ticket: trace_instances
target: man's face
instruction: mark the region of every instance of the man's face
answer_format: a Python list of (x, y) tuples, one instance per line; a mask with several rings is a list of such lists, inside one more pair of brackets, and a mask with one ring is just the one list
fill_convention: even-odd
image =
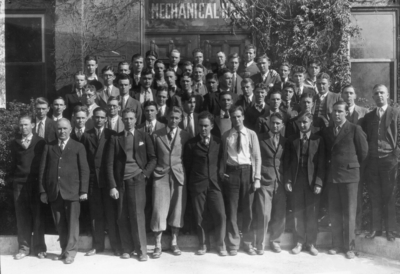
[(245, 56), (245, 61), (249, 63), (249, 62), (253, 61), (256, 55), (255, 54), (255, 50), (253, 49), (248, 49), (247, 51), (246, 49)]
[(32, 133), (32, 131), (35, 125), (30, 119), (26, 118), (23, 118), (19, 120), (19, 127), (20, 133), (24, 136), (26, 136)]
[(231, 95), (227, 94), (222, 96), (221, 95), (220, 101), (221, 109), (225, 111), (229, 111), (230, 107), (231, 108), (233, 101), (232, 103), (232, 99)]
[(157, 63), (155, 66), (154, 71), (155, 69), (155, 74), (157, 78), (161, 78), (165, 75), (164, 74), (165, 67), (163, 63)]
[(210, 120), (207, 118), (203, 118), (205, 119), (200, 119), (198, 123), (200, 129), (200, 133), (202, 137), (206, 137), (210, 136), (210, 133), (213, 128), (213, 124), (211, 124)]
[(135, 113), (131, 112), (126, 112), (128, 113), (124, 113), (122, 118), (125, 128), (125, 129), (130, 130), (134, 128), (135, 128), (136, 118)]
[(152, 84), (153, 80), (153, 75), (151, 74), (147, 74), (145, 75), (140, 78), (141, 82), (141, 85), (146, 89), (150, 88)]
[(297, 123), (298, 127), (302, 133), (307, 133), (311, 128), (312, 123), (311, 119), (308, 118), (304, 116), (303, 117), (297, 120), (296, 121), (296, 125)]
[(93, 114), (93, 118), (94, 122), (96, 128), (100, 129), (101, 128), (104, 126), (107, 119), (106, 114), (105, 112), (100, 110), (101, 111), (98, 111)]
[(311, 76), (309, 77), (315, 78), (320, 72), (321, 67), (314, 63), (313, 63), (309, 65), (307, 70), (309, 75)]
[(237, 72), (237, 71), (239, 67), (239, 58), (232, 58), (228, 61), (230, 62), (228, 63), (230, 71), (233, 73)]
[(49, 110), (50, 109), (48, 105), (46, 104), (38, 104), (35, 106), (36, 112), (36, 117), (40, 120), (44, 119), (46, 117)]
[(196, 82), (198, 82), (202, 81), (204, 74), (204, 72), (202, 68), (195, 68), (194, 71), (193, 77)]
[(84, 75), (78, 75), (76, 76), (75, 77), (75, 84), (76, 88), (81, 89), (87, 84), (87, 83), (86, 79)]
[(346, 111), (345, 106), (346, 105), (335, 105), (332, 112), (331, 117), (333, 121), (336, 125), (340, 125), (341, 124), (346, 120), (346, 116), (348, 115), (348, 111)]
[(235, 129), (240, 129), (243, 125), (244, 118), (243, 113), (239, 110), (232, 112), (231, 117), (232, 127), (237, 128)]
[(166, 105), (166, 102), (168, 98), (168, 92), (166, 91), (159, 91), (157, 94), (157, 103), (159, 106), (163, 106)]
[(269, 68), (269, 63), (267, 59), (265, 58), (263, 58), (258, 60), (257, 65), (262, 74), (266, 74), (268, 72)]
[(146, 64), (147, 68), (152, 69), (154, 68), (154, 64), (156, 61), (157, 60), (156, 57), (155, 57), (151, 55), (149, 56), (147, 56), (146, 59)]
[(282, 80), (282, 81), (288, 77), (290, 73), (290, 70), (288, 66), (281, 66), (279, 69), (279, 73)]
[(180, 53), (174, 52), (172, 54), (171, 52), (170, 59), (171, 65), (174, 67), (178, 66), (178, 65), (180, 61)]
[(119, 89), (121, 93), (122, 96), (129, 94), (129, 92), (131, 88), (131, 84), (129, 80), (130, 79), (120, 79), (119, 82)]
[(228, 72), (226, 73), (222, 76), (222, 80), (224, 80), (220, 83), (222, 84), (227, 88), (232, 88), (233, 81), (233, 77), (232, 73)]
[(373, 98), (377, 106), (380, 107), (386, 105), (388, 101), (389, 95), (388, 91), (386, 87), (379, 87), (374, 90), (373, 89), (373, 94), (372, 98)]
[(89, 60), (91, 61), (86, 61), (86, 65), (87, 73), (90, 74), (95, 74), (96, 70), (98, 66), (97, 62), (93, 60)]
[(118, 70), (119, 74), (125, 74), (129, 75), (131, 71), (130, 70), (129, 65), (125, 64), (124, 65), (120, 65)]
[(169, 116), (168, 117), (168, 124), (169, 128), (173, 129), (178, 127), (178, 126), (182, 119), (182, 114), (178, 112), (170, 112)]
[(57, 135), (60, 140), (66, 140), (69, 138), (71, 131), (71, 127), (70, 123), (64, 120), (61, 120), (57, 122)]
[(314, 105), (312, 98), (310, 98), (306, 97), (308, 98), (303, 98), (300, 103), (302, 111), (306, 111), (311, 113), (312, 108)]
[(254, 95), (255, 97), (255, 101), (259, 104), (264, 102), (265, 100), (266, 94), (267, 96), (267, 91), (265, 89), (261, 88), (256, 88)]
[(187, 91), (191, 90), (192, 82), (191, 78), (187, 76), (185, 76), (181, 78), (181, 87), (183, 91)]
[(120, 111), (120, 109), (119, 102), (116, 100), (110, 100), (107, 104), (107, 105), (109, 112), (110, 116), (113, 117), (117, 116), (119, 111)]
[(213, 91), (211, 92), (216, 92), (218, 91), (218, 87), (219, 83), (217, 80), (213, 79), (208, 79), (207, 82), (207, 89)]
[(357, 98), (354, 88), (350, 87), (348, 87), (343, 90), (341, 94), (342, 99), (350, 106), (353, 106), (355, 103), (356, 98)]
[(283, 91), (283, 100), (288, 101), (290, 101), (292, 98), (294, 94), (294, 90), (291, 88), (285, 88)]
[(281, 103), (281, 95), (276, 93), (271, 95), (269, 100), (270, 106), (273, 110), (277, 110), (279, 107)]
[(253, 87), (251, 83), (245, 83), (244, 85), (242, 81), (242, 91), (243, 93), (246, 97), (250, 97), (253, 93)]
[(167, 83), (169, 87), (174, 87), (176, 84), (176, 77), (174, 73), (172, 72), (166, 72), (165, 76), (165, 80)]
[(60, 99), (55, 99), (53, 103), (53, 115), (57, 117), (61, 115), (66, 108), (66, 104), (65, 106), (64, 100)]
[(107, 87), (108, 86), (112, 85), (115, 78), (115, 77), (114, 73), (110, 70), (103, 72), (102, 76), (103, 78), (104, 83)]
[(303, 84), (304, 80), (304, 74), (302, 73), (294, 73), (293, 78), (292, 78), (294, 82), (296, 85), (297, 86), (301, 86)]
[(281, 130), (283, 128), (283, 124), (282, 120), (277, 117), (272, 117), (269, 122), (269, 127), (272, 133), (274, 134), (278, 134)]
[(196, 107), (196, 99), (194, 98), (189, 99), (187, 102), (186, 101), (183, 105), (184, 111), (187, 113), (193, 113)]
[(200, 52), (196, 52), (194, 56), (194, 63), (197, 64), (203, 64), (204, 59), (203, 55), (204, 54)]
[(320, 94), (326, 94), (329, 90), (330, 84), (328, 80), (329, 79), (321, 78), (323, 79), (318, 79), (317, 82), (317, 87)]
[(224, 53), (220, 52), (217, 55), (217, 64), (220, 66), (224, 65), (226, 61), (226, 57)]
[(92, 106), (90, 105), (94, 104), (95, 98), (96, 97), (93, 91), (91, 91), (87, 89), (87, 90), (84, 91), (82, 96), (83, 100), (83, 103), (87, 106)]
[(190, 65), (188, 65), (183, 67), (183, 72), (185, 73), (189, 73), (191, 76), (193, 72), (193, 67)]
[(132, 68), (134, 73), (137, 74), (142, 72), (144, 66), (143, 62), (143, 58), (137, 58), (133, 60)]
[(156, 119), (156, 116), (158, 112), (155, 106), (151, 105), (145, 108), (145, 114), (144, 112), (145, 116), (147, 122), (148, 121), (150, 122)]
[(86, 112), (81, 111), (79, 112), (78, 112), (74, 115), (75, 119), (75, 126), (79, 129), (84, 127), (87, 120), (87, 116)]

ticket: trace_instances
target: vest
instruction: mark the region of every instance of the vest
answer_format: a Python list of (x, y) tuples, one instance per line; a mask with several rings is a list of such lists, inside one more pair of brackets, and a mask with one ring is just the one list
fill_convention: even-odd
[(378, 115), (374, 115), (374, 118), (371, 123), (372, 127), (372, 135), (369, 141), (369, 152), (372, 157), (377, 157), (382, 158), (387, 156), (392, 153), (394, 149), (389, 142), (387, 138), (387, 131), (384, 122), (386, 119), (387, 112), (386, 110), (380, 119)]
[(131, 135), (133, 134), (128, 134), (130, 135), (124, 137), (125, 139), (126, 162), (125, 167), (124, 176), (124, 180), (127, 180), (132, 178), (136, 176), (142, 172), (142, 171), (138, 165), (134, 157), (134, 136)]

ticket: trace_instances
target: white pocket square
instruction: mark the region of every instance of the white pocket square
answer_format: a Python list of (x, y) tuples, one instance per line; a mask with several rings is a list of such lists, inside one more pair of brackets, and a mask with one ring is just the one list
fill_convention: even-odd
[(144, 142), (139, 142), (139, 146), (145, 145), (144, 144)]

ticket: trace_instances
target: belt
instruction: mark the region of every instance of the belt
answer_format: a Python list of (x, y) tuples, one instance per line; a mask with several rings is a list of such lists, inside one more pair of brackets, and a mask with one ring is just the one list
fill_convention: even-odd
[(232, 171), (242, 169), (247, 169), (251, 167), (252, 166), (247, 164), (245, 165), (235, 165), (237, 166), (228, 165), (226, 166), (226, 170), (228, 171)]

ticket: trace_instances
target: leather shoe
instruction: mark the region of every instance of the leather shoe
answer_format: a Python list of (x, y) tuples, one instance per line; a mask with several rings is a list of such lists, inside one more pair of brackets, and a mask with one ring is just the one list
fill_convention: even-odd
[(319, 252), (318, 251), (314, 246), (315, 245), (310, 245), (309, 250), (310, 254), (314, 256), (317, 256)]
[(295, 247), (291, 250), (292, 252), (292, 254), (299, 254), (302, 250), (302, 245), (301, 243), (297, 243), (296, 247)]
[(45, 252), (39, 252), (37, 255), (38, 258), (41, 259), (45, 259), (47, 257), (47, 253)]
[(123, 259), (129, 259), (130, 258), (130, 254), (128, 253), (123, 253), (120, 258)]
[(257, 254), (254, 248), (250, 246), (251, 247), (246, 248), (245, 251), (247, 254), (252, 256)]
[(19, 260), (24, 258), (29, 255), (25, 253), (20, 253), (22, 252), (18, 253), (14, 256), (15, 261), (16, 260)]
[(55, 261), (62, 260), (66, 257), (64, 256), (66, 255), (62, 254), (61, 255), (53, 257), (52, 260)]
[(181, 251), (177, 245), (173, 245), (171, 246), (171, 250), (173, 254), (173, 255), (178, 256), (182, 255), (181, 254)]
[(148, 259), (148, 258), (147, 254), (143, 254), (139, 256), (139, 261), (142, 262), (149, 260)]
[(392, 242), (395, 241), (395, 236), (393, 232), (387, 231), (386, 234), (387, 240)]
[(86, 256), (92, 256), (96, 254), (96, 249), (93, 249), (89, 250), (86, 254)]
[(218, 255), (222, 257), (229, 255), (228, 254), (226, 250), (220, 250), (219, 252), (218, 250)]
[(205, 255), (207, 251), (207, 248), (204, 244), (203, 246), (200, 246), (196, 253), (196, 255)]
[(354, 259), (355, 257), (355, 253), (352, 251), (348, 251), (347, 253), (346, 251), (345, 257), (348, 259)]
[(340, 249), (336, 248), (332, 248), (328, 250), (328, 254), (332, 255), (336, 255), (336, 254), (340, 253)]
[(66, 257), (64, 263), (67, 264), (72, 264), (74, 262), (74, 258), (72, 257)]
[(366, 235), (365, 238), (370, 239), (372, 239), (376, 237), (377, 236), (381, 236), (382, 234), (382, 232), (380, 231), (372, 231)]
[(256, 252), (257, 255), (263, 255), (264, 254), (264, 250), (262, 249), (257, 249)]
[(162, 249), (160, 248), (155, 248), (153, 254), (153, 258), (156, 259), (160, 258), (160, 257), (162, 253)]
[(271, 242), (270, 245), (272, 251), (276, 253), (280, 253), (282, 250), (279, 243), (273, 242)]
[(229, 253), (230, 256), (236, 256), (238, 252), (236, 251), (238, 250), (230, 250)]

